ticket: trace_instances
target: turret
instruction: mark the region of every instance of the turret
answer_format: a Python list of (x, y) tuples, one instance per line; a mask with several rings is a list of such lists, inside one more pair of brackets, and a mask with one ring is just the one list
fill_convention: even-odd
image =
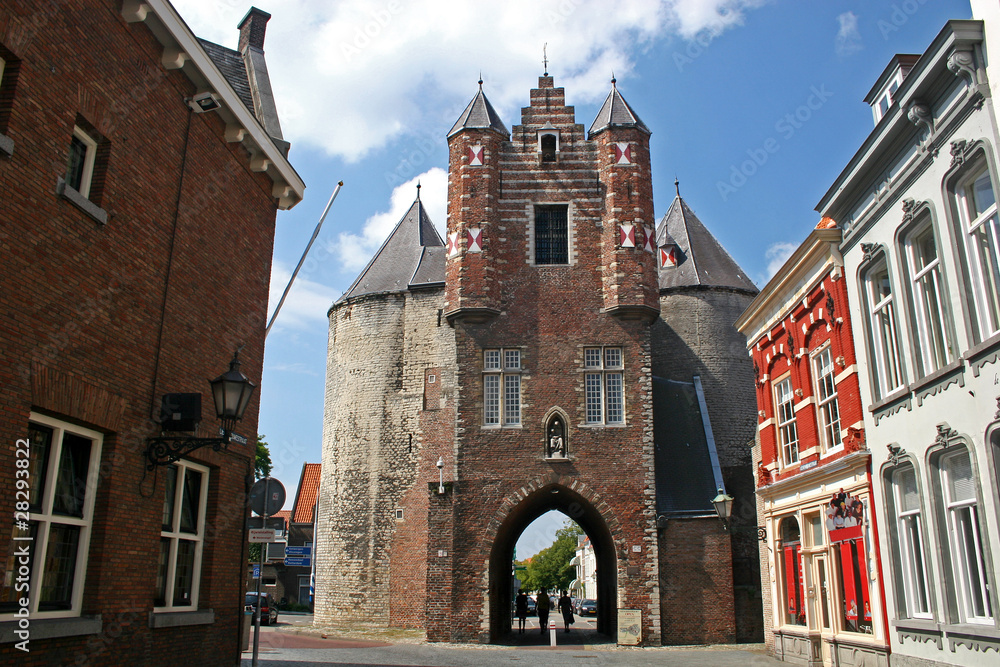
[(604, 209), (601, 250), (603, 299), (605, 311), (621, 319), (654, 319), (659, 313), (656, 258), (656, 246), (649, 148), (650, 132), (617, 90), (616, 81), (612, 78), (612, 89), (589, 131), (589, 139), (595, 142), (597, 148), (599, 177), (604, 189)]
[(500, 280), (497, 270), (497, 255), (500, 249), (497, 229), (499, 221), (498, 202), (501, 189), (500, 162), (503, 143), (510, 139), (510, 134), (483, 92), (481, 79), (478, 92), (448, 133), (449, 153), (449, 169), (445, 313), (450, 322), (459, 319), (470, 322), (487, 321), (500, 314)]

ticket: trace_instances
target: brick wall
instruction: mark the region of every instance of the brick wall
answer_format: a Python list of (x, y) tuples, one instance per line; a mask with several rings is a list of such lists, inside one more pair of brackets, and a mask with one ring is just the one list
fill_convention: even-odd
[[(251, 470), (251, 449), (235, 444), (218, 453), (204, 448), (188, 457), (211, 468), (198, 609), (215, 611), (213, 625), (150, 629), (164, 492), (163, 473), (144, 471), (145, 439), (159, 431), (150, 419), (165, 391), (203, 393), (202, 437), (218, 431), (206, 380), (223, 372), (238, 345), (244, 374), (260, 384), (265, 316), (276, 208), (268, 176), (251, 171), (246, 151), (225, 141), (223, 121), (215, 114), (193, 115), (183, 101), (195, 88), (181, 72), (162, 69), (162, 48), (143, 24), (126, 25), (115, 2), (73, 0), (57, 4), (6, 2), (0, 10), (0, 44), (20, 61), (5, 130), (15, 144), (13, 156), (0, 158), (0, 186), (4, 193), (0, 232), (5, 259), (0, 265), (0, 290), (8, 324), (0, 335), (0, 442), (0, 469), (14, 470), (12, 442), (25, 436), (30, 411), (37, 410), (105, 432), (83, 595), (83, 615), (101, 615), (103, 626), (99, 634), (32, 642), (30, 655), (0, 645), (0, 660), (29, 665), (80, 660), (91, 665), (172, 664), (198, 654), (207, 665), (237, 662), (245, 554), (245, 477)], [(55, 193), (57, 179), (65, 175), (73, 124), (89, 124), (104, 139), (100, 205), (110, 217), (103, 226)], [(259, 392), (236, 430), (253, 442), (257, 424)], [(13, 475), (0, 477), (0, 506), (7, 517), (13, 512)], [(10, 523), (0, 525), (0, 543), (11, 539)]]
[(732, 643), (735, 639), (730, 539), (717, 518), (671, 520), (666, 528), (660, 532), (659, 545), (660, 569), (662, 573), (661, 594), (663, 637), (664, 645), (680, 645), (714, 643)]

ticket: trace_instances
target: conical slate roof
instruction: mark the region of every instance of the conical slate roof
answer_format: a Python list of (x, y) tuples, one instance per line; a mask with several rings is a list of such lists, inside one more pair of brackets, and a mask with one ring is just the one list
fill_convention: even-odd
[(634, 127), (648, 134), (652, 133), (636, 114), (618, 91), (614, 79), (612, 79), (612, 89), (595, 119), (589, 131), (590, 137), (610, 127)]
[(420, 200), (419, 189), (417, 198), (375, 255), (348, 290), (338, 299), (338, 303), (361, 295), (390, 292), (399, 292), (410, 288), (443, 284), (445, 276), (445, 246)]
[(448, 133), (448, 138), (461, 131), (467, 129), (490, 129), (509, 139), (511, 135), (488, 100), (482, 90), (482, 80), (478, 81), (480, 86), (477, 93)]
[(673, 201), (668, 211), (657, 226), (656, 239), (658, 247), (674, 245), (679, 249), (677, 266), (662, 266), (659, 271), (659, 287), (663, 289), (696, 286), (727, 287), (757, 292), (755, 285), (698, 218), (678, 194)]

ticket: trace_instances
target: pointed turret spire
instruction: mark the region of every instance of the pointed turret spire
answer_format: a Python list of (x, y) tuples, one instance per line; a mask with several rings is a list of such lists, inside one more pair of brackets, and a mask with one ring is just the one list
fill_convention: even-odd
[(444, 281), (444, 243), (429, 217), (420, 199), (420, 186), (418, 182), (416, 198), (384, 243), (356, 280), (338, 300), (339, 302), (366, 294), (402, 291), (412, 287)]
[(481, 77), (478, 82), (479, 89), (476, 95), (468, 105), (447, 135), (449, 138), (465, 129), (489, 129), (500, 134), (506, 139), (510, 139), (510, 134), (497, 113), (486, 97), (482, 89), (483, 81)]
[(638, 129), (650, 135), (650, 131), (628, 104), (617, 89), (616, 78), (612, 75), (612, 89), (592, 125), (589, 131), (590, 138), (610, 127), (622, 127)]

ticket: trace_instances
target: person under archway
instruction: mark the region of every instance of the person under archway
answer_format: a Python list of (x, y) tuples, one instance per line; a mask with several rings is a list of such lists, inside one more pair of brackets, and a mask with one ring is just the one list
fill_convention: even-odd
[(543, 635), (547, 627), (550, 608), (550, 603), (548, 594), (546, 589), (542, 587), (537, 594), (536, 609), (539, 620), (540, 631)]
[(525, 630), (526, 620), (528, 609), (528, 596), (524, 593), (522, 589), (518, 589), (518, 594), (515, 599), (515, 609), (518, 622), (519, 633), (523, 634)]
[(570, 627), (574, 622), (573, 605), (572, 600), (568, 594), (568, 591), (563, 590), (558, 602), (558, 607), (562, 614), (564, 622), (565, 630), (568, 634)]

